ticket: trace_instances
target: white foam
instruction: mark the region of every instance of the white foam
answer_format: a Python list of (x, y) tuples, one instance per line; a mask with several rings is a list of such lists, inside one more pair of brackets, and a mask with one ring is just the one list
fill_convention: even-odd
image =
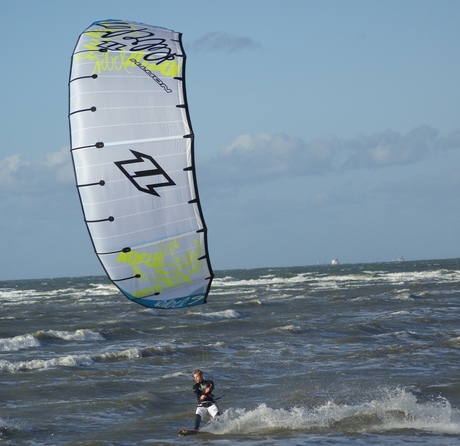
[(40, 345), (39, 341), (33, 336), (29, 334), (21, 335), (9, 338), (0, 339), (0, 351), (17, 351), (23, 349), (32, 348), (36, 347)]
[(69, 341), (101, 341), (105, 340), (104, 336), (97, 332), (92, 331), (88, 329), (79, 329), (73, 332), (66, 331), (48, 330), (42, 332), (47, 336)]
[(229, 310), (220, 311), (216, 312), (203, 313), (200, 315), (209, 319), (216, 319), (220, 320), (227, 319), (239, 319), (243, 316), (240, 313), (234, 310), (229, 309)]
[(103, 360), (124, 359), (131, 359), (140, 358), (142, 355), (142, 349), (136, 348), (130, 348), (125, 350), (117, 351), (112, 351), (98, 355), (97, 359)]
[(309, 273), (301, 273), (290, 277), (286, 277), (270, 275), (262, 276), (257, 279), (236, 279), (232, 277), (228, 276), (224, 278), (215, 278), (213, 284), (220, 287), (224, 288), (229, 287), (242, 287), (240, 286), (249, 287), (255, 287), (271, 285), (281, 285), (286, 286), (286, 284), (295, 284), (304, 282), (312, 280), (314, 276)]
[(87, 355), (70, 355), (62, 357), (54, 358), (46, 360), (40, 359), (36, 359), (28, 361), (24, 361), (12, 362), (4, 360), (0, 360), (0, 372), (16, 373), (21, 371), (25, 371), (45, 369), (53, 368), (61, 366), (66, 367), (72, 367), (84, 365), (89, 365), (93, 363), (92, 359)]
[(331, 401), (314, 408), (299, 406), (288, 409), (275, 409), (262, 404), (253, 409), (230, 408), (216, 421), (211, 422), (206, 426), (206, 430), (218, 434), (226, 434), (239, 433), (250, 434), (257, 433), (262, 435), (278, 429), (291, 430), (328, 429), (332, 431), (379, 432), (410, 429), (449, 434), (460, 434), (460, 413), (452, 409), (450, 403), (442, 398), (422, 403), (417, 400), (416, 396), (404, 390), (398, 389), (392, 391), (388, 391), (380, 398), (366, 402), (351, 404), (337, 404)]
[(105, 296), (116, 294), (118, 294), (118, 288), (114, 285), (110, 283), (105, 283), (107, 284), (90, 284), (91, 288), (88, 288), (87, 293), (88, 295)]
[(301, 327), (290, 324), (290, 325), (283, 326), (275, 328), (274, 331), (280, 332), (297, 333), (303, 332), (305, 330)]

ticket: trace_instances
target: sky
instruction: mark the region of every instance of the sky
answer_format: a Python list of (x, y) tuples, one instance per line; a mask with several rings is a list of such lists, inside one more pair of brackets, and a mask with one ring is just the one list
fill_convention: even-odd
[(187, 59), (187, 96), (195, 139), (195, 156), (199, 191), (208, 234), (211, 263), (214, 270), (324, 264), (337, 257), (341, 263), (388, 262), (402, 255), (407, 260), (459, 258), (460, 206), (460, 2), (456, 0), (180, 0), (156, 1), (80, 0), (76, 2), (57, 0), (8, 0), (0, 2), (2, 56), (0, 60), (2, 91), (0, 103), (0, 280), (104, 275), (94, 252), (84, 222), (76, 188), (69, 147), (68, 84), (71, 55), (79, 35), (94, 21), (111, 18), (136, 21), (181, 31)]

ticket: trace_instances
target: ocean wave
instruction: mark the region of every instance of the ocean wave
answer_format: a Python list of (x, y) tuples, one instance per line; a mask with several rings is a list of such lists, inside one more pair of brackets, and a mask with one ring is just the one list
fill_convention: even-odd
[(162, 356), (170, 354), (178, 350), (176, 347), (168, 344), (144, 347), (135, 347), (117, 350), (115, 349), (107, 352), (90, 355), (84, 354), (70, 355), (48, 359), (33, 359), (26, 361), (14, 361), (0, 360), (0, 372), (14, 373), (26, 371), (34, 371), (43, 369), (47, 369), (59, 367), (67, 367), (88, 366), (96, 362), (106, 362), (119, 361), (156, 356)]
[(27, 288), (23, 287), (19, 288), (7, 287), (0, 288), (0, 301), (4, 306), (19, 305), (31, 305), (35, 303), (39, 300), (48, 300), (68, 302), (70, 298), (80, 302), (93, 297), (110, 296), (118, 293), (118, 289), (112, 283), (92, 283), (83, 287), (61, 286), (53, 288), (53, 284), (42, 282), (37, 286), (36, 281), (31, 281), (31, 286), (33, 282), (34, 287)]
[(456, 337), (441, 343), (441, 345), (454, 346), (460, 345), (460, 337)]
[(296, 334), (301, 333), (305, 331), (302, 327), (290, 324), (290, 325), (283, 326), (275, 328), (269, 331), (278, 332), (285, 332), (293, 334)]
[(190, 378), (190, 374), (192, 373), (187, 373), (182, 371), (178, 371), (176, 372), (168, 373), (159, 377), (161, 379), (181, 378), (183, 377), (188, 378)]
[(32, 348), (36, 347), (40, 345), (39, 341), (33, 336), (29, 334), (21, 335), (9, 338), (0, 339), (0, 351), (16, 351), (24, 349)]
[(87, 289), (86, 294), (89, 295), (102, 296), (106, 296), (115, 294), (119, 294), (118, 288), (114, 285), (110, 283), (102, 284), (95, 284), (94, 283), (90, 284), (91, 288)]
[(28, 334), (20, 335), (10, 338), (4, 338), (0, 339), (0, 351), (6, 352), (17, 351), (25, 349), (35, 348), (41, 345), (40, 341), (43, 340), (56, 339), (68, 341), (80, 341), (93, 342), (106, 340), (103, 336), (99, 333), (86, 329), (80, 329), (73, 332), (65, 331), (48, 330), (44, 331), (39, 331), (33, 334)]
[(428, 402), (419, 402), (416, 396), (402, 389), (389, 390), (380, 398), (366, 402), (350, 404), (337, 404), (332, 401), (313, 408), (303, 406), (299, 406), (288, 409), (274, 409), (263, 403), (252, 409), (231, 408), (225, 411), (217, 422), (213, 421), (206, 426), (206, 430), (215, 434), (251, 434), (268, 435), (280, 431), (297, 430), (306, 431), (317, 431), (333, 433), (365, 433), (398, 431), (410, 429), (418, 431), (446, 434), (460, 434), (460, 415), (458, 411), (454, 411), (448, 401), (443, 398), (438, 398)]
[(219, 311), (217, 312), (201, 313), (200, 315), (208, 319), (218, 320), (233, 319), (240, 319), (243, 317), (242, 314), (237, 311), (228, 309), (230, 310)]
[(110, 361), (122, 359), (131, 359), (138, 358), (142, 357), (142, 349), (138, 348), (129, 348), (124, 350), (116, 351), (112, 351), (100, 354), (95, 356), (95, 360), (100, 361)]
[(88, 341), (92, 342), (99, 341), (104, 341), (105, 337), (99, 333), (88, 329), (78, 329), (72, 332), (68, 331), (48, 330), (38, 332), (34, 335), (38, 338), (47, 339), (58, 339), (68, 341)]
[(235, 305), (248, 305), (261, 306), (266, 304), (262, 301), (262, 300), (254, 298), (250, 298), (252, 299), (246, 301), (242, 301), (240, 300), (235, 302)]
[(300, 273), (290, 277), (286, 277), (273, 275), (264, 275), (254, 279), (239, 279), (229, 276), (222, 278), (215, 278), (213, 282), (214, 286), (223, 288), (232, 287), (255, 287), (272, 285), (276, 285), (297, 284), (313, 280), (314, 276), (310, 273)]
[(0, 291), (0, 302), (2, 302), (2, 306), (11, 306), (22, 305), (35, 304), (36, 300), (43, 297), (43, 293), (35, 290), (14, 289), (10, 288), (2, 288)]
[(455, 282), (460, 280), (460, 274), (447, 274), (441, 270), (421, 272), (400, 272), (390, 273), (386, 271), (361, 271), (358, 273), (353, 273), (336, 275), (326, 274), (314, 274), (307, 272), (299, 273), (286, 278), (282, 275), (263, 275), (257, 278), (243, 279), (239, 279), (231, 276), (227, 276), (222, 278), (215, 278), (213, 284), (214, 289), (221, 291), (226, 290), (230, 288), (270, 286), (282, 285), (284, 290), (290, 285), (296, 286), (303, 284), (307, 285), (311, 289), (332, 289), (353, 288), (357, 286), (379, 284), (404, 285), (402, 284), (417, 282), (421, 283), (435, 280), (439, 282)]
[(20, 432), (20, 427), (17, 423), (10, 421), (12, 420), (7, 420), (0, 417), (0, 442), (4, 439), (8, 439), (8, 437), (12, 436)]
[(104, 353), (98, 354), (92, 358), (96, 361), (112, 361), (141, 358), (151, 357), (156, 356), (162, 356), (174, 353), (178, 349), (174, 346), (169, 344), (164, 344), (160, 345), (151, 346), (143, 347), (133, 347), (125, 349), (119, 350), (112, 350)]
[(46, 360), (40, 359), (35, 359), (27, 361), (23, 361), (13, 362), (4, 360), (0, 360), (0, 371), (10, 373), (15, 373), (25, 371), (29, 371), (53, 368), (58, 367), (70, 367), (90, 365), (94, 362), (89, 355), (69, 355), (67, 356), (54, 358)]

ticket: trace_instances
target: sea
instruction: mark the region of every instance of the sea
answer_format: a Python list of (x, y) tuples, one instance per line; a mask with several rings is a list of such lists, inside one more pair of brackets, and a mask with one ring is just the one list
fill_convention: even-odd
[[(325, 265), (216, 271), (207, 305), (171, 310), (147, 309), (124, 298), (105, 276), (0, 281), (0, 445), (250, 445), (460, 445), (460, 259)], [(178, 428), (193, 428), (196, 400), (192, 390), (194, 370), (199, 368), (215, 385), (214, 395), (223, 414), (216, 420), (204, 419), (199, 435), (178, 437)]]

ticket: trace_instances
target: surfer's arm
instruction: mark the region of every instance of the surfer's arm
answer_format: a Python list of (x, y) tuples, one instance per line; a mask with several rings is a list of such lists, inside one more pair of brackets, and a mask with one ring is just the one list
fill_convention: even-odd
[(214, 388), (214, 384), (213, 381), (207, 381), (206, 383), (207, 385), (205, 390), (200, 398), (200, 400), (205, 401), (205, 400), (209, 401), (213, 401), (213, 398), (212, 393)]
[(194, 393), (196, 396), (199, 402), (201, 399), (202, 393), (198, 385), (196, 385), (193, 387)]
[(211, 395), (214, 388), (214, 384), (213, 381), (208, 381), (206, 389), (204, 393), (206, 394), (204, 395)]

